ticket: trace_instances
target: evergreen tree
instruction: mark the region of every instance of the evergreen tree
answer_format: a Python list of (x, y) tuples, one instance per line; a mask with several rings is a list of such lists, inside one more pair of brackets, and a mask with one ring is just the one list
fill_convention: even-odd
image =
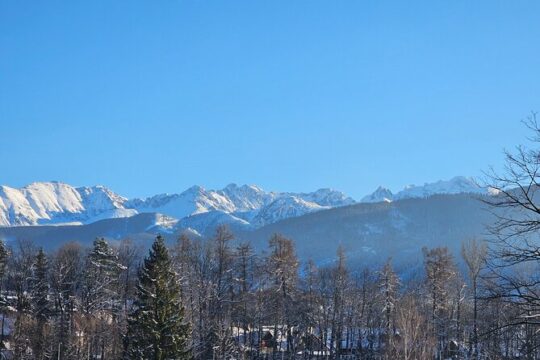
[(34, 334), (32, 344), (32, 348), (35, 359), (40, 360), (45, 358), (45, 350), (46, 338), (48, 334), (47, 323), (50, 313), (50, 304), (48, 299), (49, 287), (47, 276), (48, 272), (48, 262), (45, 254), (41, 248), (36, 256), (32, 271), (32, 278), (31, 301), (32, 314), (34, 318), (35, 324)]
[(87, 257), (86, 268), (84, 275), (83, 293), (85, 312), (90, 313), (111, 307), (111, 299), (118, 299), (118, 279), (120, 271), (122, 267), (119, 263), (118, 257), (103, 238), (99, 238), (94, 241), (92, 250)]
[(189, 327), (184, 321), (184, 310), (180, 300), (180, 288), (175, 274), (172, 269), (168, 252), (162, 237), (158, 235), (139, 273), (139, 282), (133, 311), (128, 322), (128, 330), (125, 340), (125, 359), (151, 359), (155, 360), (178, 359), (189, 359), (188, 341)]
[(87, 358), (103, 358), (113, 356), (117, 353), (116, 349), (122, 347), (118, 345), (121, 341), (118, 329), (118, 314), (120, 310), (119, 277), (122, 267), (119, 262), (118, 257), (103, 238), (99, 238), (94, 241), (92, 249), (86, 259), (86, 268), (84, 273), (83, 290), (83, 313), (86, 319), (85, 323), (86, 331), (89, 335), (86, 346)]

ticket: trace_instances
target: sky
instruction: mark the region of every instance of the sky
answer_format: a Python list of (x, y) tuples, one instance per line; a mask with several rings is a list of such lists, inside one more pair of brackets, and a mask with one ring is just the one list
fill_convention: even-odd
[(490, 166), (502, 166), (502, 150), (523, 142), (527, 134), (520, 121), (540, 108), (540, 1), (306, 1), (200, 0), (34, 1), (0, 0), (0, 184), (19, 187), (35, 181), (63, 181), (76, 186), (102, 184), (127, 197), (179, 192), (194, 184), (215, 190), (230, 183), (257, 184), (266, 190), (309, 191), (324, 187), (336, 188), (358, 198), (383, 185), (395, 191), (409, 184), (421, 184), (458, 175), (477, 176)]

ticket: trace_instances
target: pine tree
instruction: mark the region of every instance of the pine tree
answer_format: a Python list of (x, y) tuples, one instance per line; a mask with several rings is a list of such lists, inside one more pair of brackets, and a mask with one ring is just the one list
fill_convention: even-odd
[(47, 322), (50, 315), (50, 304), (48, 299), (49, 287), (47, 276), (48, 272), (48, 262), (45, 254), (41, 248), (36, 255), (32, 270), (31, 295), (31, 308), (35, 323), (34, 334), (32, 344), (32, 348), (35, 359), (40, 360), (45, 358), (45, 352), (46, 336), (48, 335)]
[(133, 311), (128, 322), (128, 330), (125, 340), (125, 359), (151, 359), (155, 360), (178, 359), (189, 359), (188, 341), (189, 327), (184, 321), (184, 310), (180, 300), (180, 290), (176, 276), (172, 269), (168, 252), (162, 237), (158, 235), (139, 273), (139, 282)]

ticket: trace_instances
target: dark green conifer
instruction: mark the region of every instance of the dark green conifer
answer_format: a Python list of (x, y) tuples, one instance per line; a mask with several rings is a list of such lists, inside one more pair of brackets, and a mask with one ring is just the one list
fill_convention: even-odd
[(133, 311), (128, 322), (128, 330), (125, 340), (125, 359), (149, 359), (158, 360), (189, 359), (188, 343), (189, 327), (184, 320), (184, 310), (180, 300), (180, 288), (176, 276), (172, 268), (168, 252), (162, 237), (158, 235), (139, 273), (139, 282)]
[(46, 351), (46, 337), (48, 333), (46, 328), (48, 319), (50, 315), (50, 303), (48, 298), (49, 286), (47, 277), (48, 267), (47, 257), (41, 248), (37, 254), (32, 268), (31, 297), (31, 308), (35, 323), (34, 334), (32, 344), (32, 349), (36, 360), (44, 359)]

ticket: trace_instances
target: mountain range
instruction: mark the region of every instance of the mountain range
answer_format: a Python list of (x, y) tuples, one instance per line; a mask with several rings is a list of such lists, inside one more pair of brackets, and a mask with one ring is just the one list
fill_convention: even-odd
[[(6, 186), (0, 186), (0, 226), (55, 225), (76, 225), (87, 224), (104, 219), (129, 217), (143, 213), (158, 213), (171, 218), (170, 225), (176, 220), (185, 227), (191, 227), (195, 230), (205, 233), (206, 227), (220, 223), (227, 223), (239, 227), (258, 228), (285, 219), (299, 216), (316, 211), (355, 204), (356, 201), (342, 192), (327, 188), (308, 193), (268, 192), (255, 185), (241, 185), (231, 184), (220, 190), (207, 190), (200, 186), (194, 186), (180, 193), (172, 194), (161, 194), (142, 199), (138, 198), (128, 199), (103, 186), (76, 187), (60, 182), (36, 182), (21, 188), (13, 188)], [(395, 194), (386, 188), (380, 187), (373, 193), (363, 198), (358, 202), (388, 202), (401, 199), (426, 197), (436, 194), (483, 193), (487, 191), (468, 177), (456, 177), (448, 181), (441, 181), (421, 186), (409, 186)]]
[(138, 198), (128, 199), (103, 186), (83, 187), (74, 187), (68, 184), (59, 182), (37, 182), (18, 189), (0, 185), (0, 226), (57, 225), (76, 225), (87, 224), (104, 219), (129, 217), (143, 213), (159, 213), (185, 223), (198, 223), (216, 218), (223, 222), (230, 222), (234, 224), (259, 227), (289, 217), (302, 215), (312, 211), (353, 204), (354, 200), (341, 192), (330, 189), (320, 189), (314, 192), (306, 193), (267, 192), (254, 185), (242, 185), (231, 184), (220, 190), (207, 190), (199, 186), (194, 186), (180, 193), (174, 194), (161, 194), (142, 199)]
[(446, 245), (457, 253), (462, 240), (485, 234), (485, 225), (493, 221), (477, 197), (491, 195), (489, 190), (478, 185), (470, 178), (456, 177), (449, 180), (417, 186), (409, 186), (396, 193), (381, 187), (371, 194), (357, 201), (339, 191), (324, 188), (310, 193), (268, 192), (256, 186), (231, 184), (220, 190), (207, 190), (197, 185), (177, 194), (163, 194), (141, 199), (127, 199), (102, 186), (86, 187), (75, 187), (59, 182), (34, 183), (19, 189), (0, 187), (0, 238), (8, 242), (18, 239), (29, 239), (46, 248), (53, 249), (68, 241), (78, 241), (88, 245), (95, 237), (102, 236), (112, 241), (128, 238), (147, 244), (159, 232), (172, 242), (181, 233), (188, 233), (195, 237), (209, 237), (219, 224), (228, 224), (235, 234), (237, 241), (249, 241), (259, 250), (263, 250), (272, 233), (279, 232), (295, 240), (299, 256), (304, 259), (311, 258), (320, 263), (333, 259), (338, 245), (344, 246), (351, 260), (358, 263), (379, 262), (393, 256), (396, 263), (406, 269), (421, 260), (420, 247), (425, 246)]

